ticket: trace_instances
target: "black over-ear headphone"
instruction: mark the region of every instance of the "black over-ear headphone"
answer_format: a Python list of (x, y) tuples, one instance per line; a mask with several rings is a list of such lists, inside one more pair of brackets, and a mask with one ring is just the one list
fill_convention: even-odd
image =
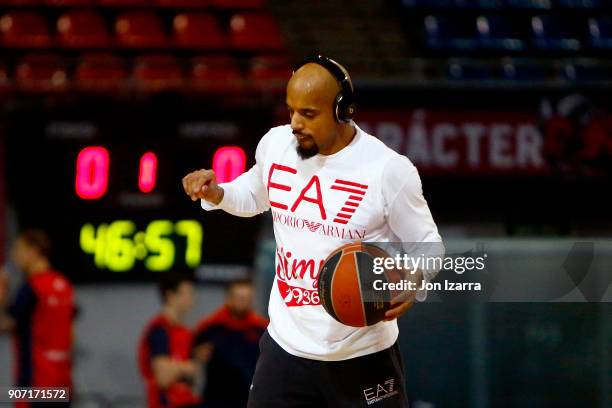
[(334, 101), (333, 110), (335, 118), (338, 122), (344, 123), (348, 123), (354, 115), (356, 107), (354, 100), (354, 88), (350, 77), (346, 69), (334, 60), (321, 55), (315, 55), (305, 58), (300, 65), (295, 67), (294, 72), (305, 64), (311, 63), (315, 63), (322, 66), (328, 70), (334, 77), (338, 81), (341, 88)]

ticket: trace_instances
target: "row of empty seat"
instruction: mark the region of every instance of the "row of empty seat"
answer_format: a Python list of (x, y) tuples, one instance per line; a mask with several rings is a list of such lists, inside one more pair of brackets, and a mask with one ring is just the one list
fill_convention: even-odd
[(46, 15), (27, 10), (18, 9), (7, 12), (0, 19), (1, 42), (5, 48), (49, 48), (54, 47), (77, 48), (160, 48), (221, 49), (281, 51), (284, 47), (283, 41), (276, 22), (272, 16), (266, 13), (246, 12), (233, 14), (225, 26), (214, 14), (194, 11), (178, 13), (172, 16), (171, 27), (166, 28), (163, 17), (151, 10), (133, 10), (120, 12), (110, 23), (101, 12), (91, 9), (76, 9), (63, 12), (55, 22), (55, 30), (50, 30), (50, 25)]
[(561, 9), (595, 9), (599, 8), (612, 7), (609, 0), (402, 0), (401, 3), (406, 9), (421, 8), (427, 8), (444, 9), (448, 8), (463, 9), (498, 9), (502, 8), (515, 9), (533, 9), (538, 10)]
[[(282, 92), (291, 73), (289, 61), (280, 56), (260, 56), (252, 58), (245, 63), (228, 56), (212, 56), (178, 59), (172, 55), (160, 54), (143, 55), (128, 59), (111, 55), (93, 54), (84, 56), (75, 61), (52, 55), (26, 55), (12, 64), (0, 64), (0, 91), (61, 91), (112, 92), (129, 90), (146, 91), (168, 91), (222, 93), (229, 94), (257, 90), (269, 92)], [(504, 59), (493, 61), (479, 61), (467, 59), (451, 59), (444, 63), (419, 68), (430, 72), (425, 77), (430, 80), (471, 81), (477, 84), (483, 81), (503, 81), (507, 83), (547, 83), (610, 84), (612, 80), (609, 73), (612, 69), (610, 64), (605, 65), (593, 60), (572, 60), (549, 62), (540, 60)], [(421, 81), (413, 77), (413, 81)]]
[(78, 60), (68, 60), (60, 55), (25, 55), (12, 64), (0, 64), (0, 90), (5, 92), (13, 90), (30, 91), (59, 91), (74, 90), (112, 92), (130, 89), (157, 91), (171, 90), (217, 92), (239, 92), (251, 89), (274, 91), (283, 89), (291, 73), (290, 63), (283, 57), (275, 55), (253, 57), (245, 62), (225, 55), (197, 57), (186, 59), (179, 59), (172, 55), (164, 54), (141, 55), (134, 58), (123, 58), (115, 55), (97, 54), (82, 55)]
[(124, 7), (149, 7), (153, 6), (166, 7), (210, 8), (225, 9), (260, 9), (264, 8), (264, 0), (0, 0), (0, 6), (51, 6), (55, 7), (78, 6)]
[(565, 81), (583, 83), (611, 83), (612, 78), (609, 74), (612, 70), (612, 66), (602, 64), (597, 61), (586, 60), (568, 61), (551, 64), (545, 61), (523, 60), (502, 60), (498, 63), (488, 63), (466, 59), (462, 60), (450, 60), (446, 66), (445, 73), (447, 79), (465, 81), (521, 81), (525, 82), (558, 81)]
[(571, 19), (555, 17), (549, 15), (520, 18), (510, 18), (499, 15), (485, 16), (479, 16), (475, 18), (457, 18), (446, 16), (435, 16), (431, 15), (424, 18), (425, 41), (428, 48), (458, 50), (483, 49), (513, 51), (521, 51), (529, 49), (571, 51), (586, 49), (607, 50), (612, 49), (612, 16), (600, 16), (586, 19), (575, 18)]

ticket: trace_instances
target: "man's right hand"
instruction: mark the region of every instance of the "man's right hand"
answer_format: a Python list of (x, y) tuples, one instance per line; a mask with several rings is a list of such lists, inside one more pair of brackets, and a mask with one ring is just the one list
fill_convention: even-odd
[(216, 205), (220, 203), (224, 195), (224, 190), (217, 183), (215, 174), (213, 170), (208, 170), (202, 169), (190, 173), (183, 178), (182, 181), (185, 192), (194, 201), (199, 199), (203, 199)]

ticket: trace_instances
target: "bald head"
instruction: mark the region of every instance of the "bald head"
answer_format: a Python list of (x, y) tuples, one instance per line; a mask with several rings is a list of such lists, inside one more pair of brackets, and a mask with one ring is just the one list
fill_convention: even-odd
[(306, 98), (307, 100), (324, 104), (329, 104), (330, 110), (336, 96), (341, 88), (337, 81), (334, 77), (327, 69), (320, 65), (315, 63), (307, 63), (294, 72), (288, 83), (287, 90), (288, 95), (295, 93)]

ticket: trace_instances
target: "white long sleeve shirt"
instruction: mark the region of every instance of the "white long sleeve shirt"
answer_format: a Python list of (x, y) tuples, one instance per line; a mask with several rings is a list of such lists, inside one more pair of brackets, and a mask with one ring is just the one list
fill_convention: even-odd
[[(398, 326), (395, 320), (361, 328), (350, 327), (339, 323), (324, 310), (317, 293), (317, 276), (320, 266), (330, 253), (342, 245), (359, 240), (373, 242), (442, 242), (422, 192), (421, 183), (417, 170), (411, 162), (353, 124), (358, 131), (350, 144), (334, 154), (316, 156), (303, 160), (296, 154), (297, 141), (289, 125), (272, 128), (260, 141), (256, 150), (256, 163), (251, 169), (231, 182), (222, 184), (225, 196), (217, 206), (202, 200), (202, 207), (207, 210), (218, 208), (236, 216), (250, 217), (268, 210), (272, 211), (276, 244), (276, 273), (269, 303), (269, 334), (286, 352), (299, 357), (329, 361), (343, 360), (376, 352), (391, 347), (398, 337)], [(433, 277), (431, 273), (424, 278), (430, 281)]]

